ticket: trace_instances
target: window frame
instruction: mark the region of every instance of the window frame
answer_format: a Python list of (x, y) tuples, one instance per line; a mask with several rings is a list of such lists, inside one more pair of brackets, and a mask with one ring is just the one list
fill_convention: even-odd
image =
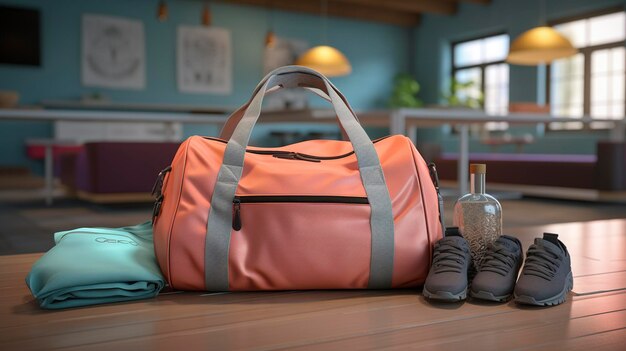
[[(594, 45), (576, 49), (583, 55), (583, 116), (591, 116), (591, 57), (595, 51), (615, 48), (620, 47), (626, 47), (626, 37), (623, 41)], [(622, 6), (617, 6), (588, 12), (581, 14), (570, 16), (548, 21), (546, 25), (553, 27), (557, 25), (614, 13), (622, 12), (626, 12), (626, 7)], [(585, 124), (580, 128), (565, 129), (557, 128), (553, 128), (548, 124), (548, 130), (562, 132), (603, 130), (610, 129), (609, 127), (601, 128), (591, 128), (591, 124)], [(551, 97), (550, 93), (552, 64), (548, 64), (545, 71), (546, 87), (545, 95), (546, 103), (551, 105)], [(571, 117), (572, 122), (577, 122), (578, 117)], [(624, 75), (624, 82), (626, 87), (626, 72)], [(624, 97), (626, 102), (626, 90), (625, 88)], [(626, 117), (626, 104), (624, 114)]]
[[(510, 34), (506, 31), (497, 31), (481, 35), (470, 37), (450, 42), (451, 56), (450, 68), (451, 70), (451, 77), (455, 77), (457, 71), (475, 68), (480, 68), (480, 78), (481, 76), (480, 88), (481, 94), (485, 95), (486, 68), (492, 65), (507, 64), (505, 56), (502, 60), (492, 61), (478, 64), (455, 66), (455, 49), (457, 45), (472, 41), (485, 39), (496, 36), (505, 35), (509, 36), (509, 46), (510, 44)], [(483, 102), (483, 106), (481, 106), (483, 111), (485, 110), (484, 101)], [(509, 87), (510, 85), (510, 74), (509, 76)]]

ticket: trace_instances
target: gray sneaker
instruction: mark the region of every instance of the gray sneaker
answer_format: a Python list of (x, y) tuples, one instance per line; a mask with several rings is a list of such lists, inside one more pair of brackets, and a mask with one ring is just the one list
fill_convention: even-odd
[(512, 296), (518, 274), (522, 264), (523, 258), (521, 244), (517, 238), (505, 235), (501, 235), (493, 244), (489, 246), (482, 260), (477, 274), (472, 281), (470, 291), (470, 296), (480, 299), (500, 302), (507, 301)]
[(516, 303), (542, 306), (557, 305), (565, 302), (568, 292), (573, 289), (573, 278), (571, 270), (571, 263), (570, 256), (565, 245), (559, 240), (557, 234), (544, 233), (543, 238), (536, 238), (534, 244), (529, 247), (523, 269), (514, 291), (515, 299)]
[(434, 245), (433, 262), (431, 267), (423, 289), (423, 295), (427, 298), (435, 300), (448, 301), (458, 301), (466, 299), (467, 294), (468, 276), (468, 271), (471, 261), (469, 244), (462, 236), (456, 227), (447, 228), (445, 237), (440, 240)]

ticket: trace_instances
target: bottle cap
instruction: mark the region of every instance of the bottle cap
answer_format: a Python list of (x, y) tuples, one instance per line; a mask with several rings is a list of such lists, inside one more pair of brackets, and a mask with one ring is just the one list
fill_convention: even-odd
[(470, 173), (475, 174), (486, 174), (486, 164), (470, 164)]

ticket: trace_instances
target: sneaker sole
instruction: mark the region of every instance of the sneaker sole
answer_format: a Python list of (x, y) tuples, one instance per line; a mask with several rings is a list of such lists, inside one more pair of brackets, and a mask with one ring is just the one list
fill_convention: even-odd
[(422, 294), (427, 298), (434, 300), (450, 302), (456, 302), (465, 300), (467, 297), (467, 289), (463, 290), (461, 293), (455, 294), (449, 292), (443, 291), (438, 291), (434, 293), (429, 292), (424, 286)]
[(553, 306), (558, 305), (566, 301), (567, 296), (568, 292), (573, 289), (573, 278), (571, 270), (568, 275), (566, 280), (566, 284), (564, 288), (560, 293), (555, 296), (542, 300), (536, 300), (534, 297), (526, 295), (515, 295), (515, 302), (522, 304), (540, 306)]
[(477, 299), (496, 302), (505, 302), (509, 300), (513, 294), (509, 294), (501, 296), (495, 296), (493, 293), (485, 291), (473, 292), (475, 291), (470, 291), (470, 296)]

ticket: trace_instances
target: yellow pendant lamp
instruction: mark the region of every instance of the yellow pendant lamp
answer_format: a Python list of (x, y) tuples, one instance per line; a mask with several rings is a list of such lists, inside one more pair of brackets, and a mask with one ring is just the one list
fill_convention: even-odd
[[(312, 48), (305, 52), (296, 60), (295, 64), (311, 68), (319, 72), (328, 77), (344, 76), (350, 74), (352, 70), (351, 64), (347, 58), (342, 52), (335, 48), (327, 45), (321, 45)], [(327, 5), (328, 7), (327, 1), (322, 1), (323, 37), (323, 42), (327, 42)]]
[(545, 26), (540, 26), (527, 31), (514, 40), (510, 47), (506, 61), (511, 64), (526, 65), (532, 65), (547, 64), (556, 59), (572, 56), (578, 52), (568, 39), (552, 28)]
[(303, 53), (296, 61), (296, 65), (299, 65), (309, 67), (319, 72), (328, 77), (332, 77), (348, 75), (352, 70), (351, 65), (345, 55), (335, 48), (329, 46), (324, 45), (320, 46), (317, 46)]

